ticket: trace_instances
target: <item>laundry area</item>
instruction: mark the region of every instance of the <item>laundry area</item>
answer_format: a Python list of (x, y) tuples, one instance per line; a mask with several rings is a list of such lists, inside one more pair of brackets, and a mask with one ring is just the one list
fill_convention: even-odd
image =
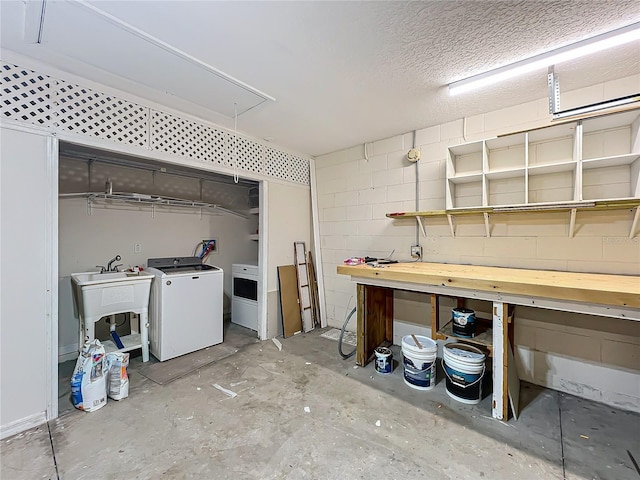
[(568, 3), (564, 2), (102, 2), (67, 0), (0, 1), (0, 222), (0, 479), (240, 478), (245, 479), (485, 479), (632, 480), (640, 476), (640, 5), (634, 1)]

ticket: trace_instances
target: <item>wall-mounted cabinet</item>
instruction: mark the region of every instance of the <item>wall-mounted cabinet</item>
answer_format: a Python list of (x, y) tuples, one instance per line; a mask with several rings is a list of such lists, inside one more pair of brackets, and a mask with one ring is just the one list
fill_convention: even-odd
[(624, 112), (577, 121), (452, 147), (448, 151), (447, 165), (446, 210), (472, 207), (517, 206), (538, 206), (550, 203), (575, 202), (586, 200), (612, 200), (640, 198), (640, 110)]

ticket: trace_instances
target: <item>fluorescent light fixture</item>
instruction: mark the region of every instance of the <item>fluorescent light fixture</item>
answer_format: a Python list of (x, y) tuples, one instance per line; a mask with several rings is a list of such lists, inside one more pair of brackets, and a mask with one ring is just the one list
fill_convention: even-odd
[(543, 69), (556, 64), (581, 57), (640, 39), (640, 22), (639, 22), (556, 49), (464, 79), (449, 84), (449, 94), (455, 95), (486, 86), (536, 70)]

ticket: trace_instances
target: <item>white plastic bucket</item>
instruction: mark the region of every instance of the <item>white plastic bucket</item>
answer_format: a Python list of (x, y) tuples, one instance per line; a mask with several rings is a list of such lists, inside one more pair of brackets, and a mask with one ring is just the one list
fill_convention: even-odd
[[(403, 337), (402, 342), (402, 348), (404, 371), (404, 381), (409, 387), (420, 390), (429, 390), (433, 389), (436, 383), (436, 373), (437, 343), (431, 339), (427, 337), (416, 335), (408, 335)], [(413, 337), (417, 340), (420, 346), (417, 345)]]
[(445, 345), (443, 349), (443, 368), (446, 378), (446, 386), (447, 394), (452, 398), (463, 403), (470, 404), (478, 404), (482, 398), (482, 382), (485, 371), (485, 361), (486, 355), (478, 348), (462, 343), (451, 343)]

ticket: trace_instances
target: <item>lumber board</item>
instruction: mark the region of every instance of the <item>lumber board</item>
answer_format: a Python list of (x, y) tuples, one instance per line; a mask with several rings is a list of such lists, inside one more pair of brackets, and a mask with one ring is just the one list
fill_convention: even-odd
[(282, 314), (283, 330), (283, 337), (287, 338), (302, 331), (302, 323), (301, 314), (299, 306), (296, 270), (295, 265), (277, 266), (279, 286), (279, 290)]
[(451, 264), (411, 262), (386, 265), (385, 268), (376, 268), (366, 265), (338, 265), (337, 273), (359, 278), (365, 278), (467, 289), (489, 292), (520, 295), (620, 307), (640, 308), (640, 276), (567, 272)]

